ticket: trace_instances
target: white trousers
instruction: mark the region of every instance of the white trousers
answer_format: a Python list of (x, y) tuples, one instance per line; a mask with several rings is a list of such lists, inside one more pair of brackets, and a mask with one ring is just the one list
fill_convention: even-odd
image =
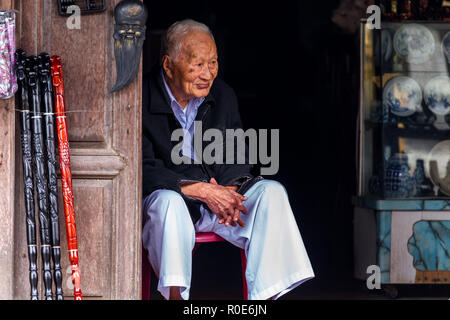
[(314, 277), (314, 273), (288, 200), (285, 188), (278, 182), (271, 180), (261, 180), (244, 193), (248, 200), (243, 202), (249, 213), (240, 215), (246, 226), (226, 227), (219, 223), (216, 215), (201, 206), (201, 217), (194, 226), (182, 196), (171, 190), (156, 190), (144, 199), (143, 208), (144, 217), (143, 244), (148, 251), (151, 265), (159, 279), (158, 291), (168, 300), (171, 285), (180, 287), (182, 299), (189, 299), (192, 264), (192, 253), (195, 243), (195, 232), (214, 232), (236, 246), (245, 249), (247, 260), (246, 277), (249, 300), (264, 300), (272, 297), (276, 299), (293, 289), (305, 281)]

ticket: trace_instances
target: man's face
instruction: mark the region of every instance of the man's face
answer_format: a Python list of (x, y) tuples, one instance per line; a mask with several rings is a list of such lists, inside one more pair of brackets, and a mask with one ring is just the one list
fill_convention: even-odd
[(193, 97), (198, 98), (207, 96), (218, 73), (218, 59), (216, 46), (214, 41), (207, 33), (200, 31), (196, 31), (190, 33), (184, 37), (181, 51), (175, 60), (167, 56), (164, 57), (163, 66), (168, 79), (171, 90), (178, 101), (183, 104)]

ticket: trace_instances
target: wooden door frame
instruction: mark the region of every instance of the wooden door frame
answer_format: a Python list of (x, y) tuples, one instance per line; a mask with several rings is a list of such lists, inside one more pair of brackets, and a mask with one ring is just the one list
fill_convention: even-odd
[[(111, 109), (107, 141), (107, 146), (86, 148), (75, 143), (71, 144), (72, 175), (74, 179), (102, 179), (113, 182), (111, 228), (110, 267), (110, 275), (98, 275), (105, 278), (108, 283), (108, 292), (103, 292), (102, 297), (108, 299), (141, 299), (141, 281), (142, 179), (142, 122), (141, 106), (142, 102), (142, 57), (141, 68), (134, 82), (121, 91), (111, 94), (105, 91), (105, 104)], [(0, 251), (0, 299), (29, 299), (28, 266), (27, 251), (23, 241), (25, 218), (18, 204), (23, 201), (23, 182), (21, 178), (20, 139), (18, 120), (15, 115), (15, 104), (13, 98), (0, 101), (0, 191)], [(47, 46), (50, 35), (43, 30), (48, 29), (49, 17), (48, 13), (54, 0), (0, 0), (0, 8), (5, 9), (16, 9), (20, 11), (17, 17), (16, 48), (22, 47), (30, 54), (38, 54), (43, 51), (57, 51)], [(106, 45), (105, 70), (106, 87), (111, 88), (115, 78), (115, 62), (113, 48), (113, 9), (120, 0), (107, 1), (107, 19), (111, 25), (105, 32)], [(88, 261), (83, 261), (83, 252), (80, 252), (80, 270)], [(95, 32), (87, 32), (86, 37), (95, 36)], [(69, 259), (63, 252), (61, 259)], [(77, 220), (77, 225), (84, 223)], [(64, 219), (62, 213), (59, 219)], [(66, 230), (60, 230), (62, 235)]]
[[(13, 298), (14, 286), (13, 276), (14, 272), (14, 214), (15, 192), (15, 113), (14, 106), (15, 108), (14, 97), (6, 100), (0, 100), (0, 196), (0, 257), (0, 299), (9, 299)], [(4, 10), (14, 9), (14, 0), (0, 0), (0, 8)]]

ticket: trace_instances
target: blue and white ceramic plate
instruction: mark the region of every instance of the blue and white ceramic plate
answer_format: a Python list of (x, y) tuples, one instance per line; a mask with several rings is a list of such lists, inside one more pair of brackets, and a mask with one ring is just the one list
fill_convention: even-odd
[(450, 64), (450, 31), (446, 33), (442, 40), (442, 49)]
[(434, 113), (438, 115), (447, 115), (450, 111), (450, 77), (446, 76), (439, 76), (429, 80), (424, 89), (424, 94), (425, 102), (429, 109)]
[(429, 59), (434, 52), (435, 48), (435, 41), (432, 32), (426, 27), (422, 25), (413, 23), (404, 25), (397, 30), (394, 36), (394, 49), (397, 54), (406, 59), (407, 62), (415, 64), (419, 64), (424, 62)]
[(404, 76), (398, 76), (400, 77), (395, 77), (388, 81), (383, 90), (383, 105), (387, 108), (394, 114), (400, 116), (409, 116), (421, 109), (422, 91), (418, 83), (412, 78)]

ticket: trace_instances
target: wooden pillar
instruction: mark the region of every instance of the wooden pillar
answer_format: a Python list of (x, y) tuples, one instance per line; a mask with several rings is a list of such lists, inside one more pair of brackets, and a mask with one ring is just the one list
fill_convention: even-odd
[[(15, 122), (14, 97), (7, 100), (0, 100), (0, 196), (0, 285), (0, 299), (13, 299), (13, 294), (14, 255), (14, 208), (15, 196), (14, 192), (15, 178)], [(8, 10), (13, 8), (13, 0), (0, 0), (0, 8), (3, 10)]]
[[(68, 129), (71, 153), (73, 184), (83, 297), (99, 299), (139, 299), (141, 294), (141, 103), (141, 70), (133, 83), (126, 88), (113, 94), (108, 93), (115, 82), (115, 63), (113, 49), (114, 7), (120, 0), (108, 0), (106, 12), (92, 15), (82, 15), (80, 29), (68, 29), (66, 17), (58, 16), (56, 0), (16, 0), (16, 8), (21, 12), (18, 16), (18, 43), (30, 56), (44, 52), (61, 56), (63, 64)], [(17, 178), (15, 207), (16, 217), (14, 243), (9, 245), (8, 250), (14, 247), (14, 270), (9, 262), (9, 270), (14, 271), (14, 296), (18, 299), (29, 299), (28, 265), (25, 230), (22, 175), (20, 163), (20, 149), (16, 156), (16, 174)], [(71, 299), (73, 294), (70, 282), (70, 264), (68, 260), (62, 200), (60, 196), (61, 259), (63, 275), (63, 288), (66, 299)], [(7, 184), (0, 173), (0, 186)], [(10, 149), (14, 147), (14, 137), (11, 137)], [(14, 199), (10, 197), (7, 201), (11, 207)], [(0, 206), (0, 214), (4, 213), (3, 202)], [(16, 149), (21, 145), (16, 136)], [(2, 250), (0, 262), (4, 263)], [(39, 273), (41, 291), (42, 282)]]

